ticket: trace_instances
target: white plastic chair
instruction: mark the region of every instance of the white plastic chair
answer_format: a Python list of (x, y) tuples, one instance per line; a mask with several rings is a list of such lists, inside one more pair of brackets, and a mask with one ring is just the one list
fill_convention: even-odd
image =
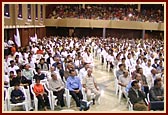
[(129, 98), (128, 99), (128, 105), (129, 111), (134, 111), (133, 108), (133, 104), (131, 102)]
[(24, 94), (25, 98), (25, 100), (21, 103), (17, 103), (15, 104), (11, 103), (10, 98), (11, 100), (11, 93), (13, 89), (14, 91), (14, 87), (9, 87), (8, 90), (8, 107), (9, 111), (11, 111), (13, 107), (18, 106), (24, 105), (22, 106), (24, 106), (26, 111), (28, 111), (28, 101), (27, 96), (25, 90), (23, 86), (19, 86), (19, 87)]
[(25, 91), (27, 96), (28, 102), (28, 107), (30, 111), (31, 107), (32, 109), (31, 102), (30, 89), (28, 85), (26, 90), (25, 88)]
[[(87, 100), (88, 101), (87, 99), (87, 95), (85, 91), (85, 88), (82, 87), (83, 100)], [(96, 95), (94, 93), (91, 93), (91, 99), (94, 99)], [(100, 97), (101, 97), (101, 94), (100, 94), (100, 97), (98, 98), (98, 104), (100, 104)], [(101, 92), (100, 92), (101, 93)]]
[(70, 105), (72, 96), (70, 94), (68, 89), (66, 88), (65, 87), (65, 92), (64, 96), (66, 100), (67, 107), (70, 108)]
[(117, 71), (115, 67), (113, 71), (115, 82), (114, 80), (115, 86), (114, 85), (115, 89), (115, 93), (117, 96), (119, 88), (120, 84), (119, 86), (118, 81), (116, 74), (116, 70)]
[(110, 71), (110, 61), (108, 61), (108, 67), (107, 68), (109, 73)]
[(58, 102), (57, 96), (54, 95), (52, 90), (49, 90), (49, 86), (48, 82), (47, 82), (44, 84), (47, 89), (48, 89), (50, 93), (51, 99), (51, 110), (54, 110), (55, 108), (56, 105), (57, 107), (57, 100)]
[(128, 96), (129, 95), (125, 92), (123, 92), (122, 87), (121, 85), (118, 85), (119, 89), (119, 104), (121, 102), (122, 94), (125, 96), (126, 100), (127, 100), (126, 105), (128, 105), (128, 99), (129, 101)]
[[(34, 86), (34, 84), (31, 84), (30, 87), (31, 93), (33, 94), (34, 104), (35, 107), (35, 111), (38, 111), (38, 100), (33, 90)], [(47, 88), (44, 83), (41, 84), (45, 87), (44, 88), (46, 92), (47, 90), (48, 96), (50, 107), (52, 109), (53, 109), (51, 99), (52, 101), (51, 96), (51, 94), (49, 90)]]
[(33, 96), (33, 102), (35, 110), (36, 111), (38, 111), (38, 100), (33, 90), (34, 84), (31, 84), (30, 86), (30, 90)]
[(8, 97), (8, 91), (5, 87), (4, 90), (4, 111), (7, 111), (8, 109), (8, 99), (7, 101)]

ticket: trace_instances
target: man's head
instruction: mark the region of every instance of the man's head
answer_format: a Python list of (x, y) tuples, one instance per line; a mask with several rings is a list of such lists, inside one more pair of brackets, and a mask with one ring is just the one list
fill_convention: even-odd
[(123, 72), (124, 68), (124, 65), (123, 64), (119, 64), (120, 71), (121, 69)]
[(68, 72), (70, 73), (72, 77), (75, 77), (76, 75), (76, 71), (73, 69)]
[(21, 77), (21, 70), (19, 68), (17, 71), (16, 69), (17, 76), (20, 77)]
[(10, 62), (11, 66), (14, 66), (15, 64), (14, 60), (11, 60)]
[(53, 66), (51, 66), (50, 69), (51, 72), (54, 72), (55, 71), (55, 67)]
[(162, 86), (162, 80), (160, 79), (155, 79), (154, 82), (154, 86), (157, 88), (161, 88)]
[(14, 85), (14, 89), (17, 90), (19, 90), (19, 83), (17, 81)]
[(85, 65), (85, 69), (86, 71), (89, 67), (89, 64), (86, 63)]
[(147, 66), (151, 66), (151, 59), (148, 59)]
[(137, 71), (137, 73), (142, 74), (143, 74), (143, 69), (142, 68), (138, 68)]
[(56, 73), (53, 72), (51, 75), (51, 76), (53, 80), (57, 80), (57, 76)]
[(161, 67), (163, 66), (163, 62), (161, 60), (159, 63), (160, 68)]
[(143, 60), (146, 64), (147, 61), (147, 58), (145, 57), (144, 56)]
[(44, 64), (45, 60), (46, 59), (42, 58), (40, 60), (40, 64)]
[(38, 77), (37, 76), (35, 80), (36, 84), (38, 84), (39, 86), (40, 82), (40, 78)]
[(92, 72), (92, 69), (90, 68), (88, 68), (87, 71), (88, 76), (91, 76)]
[(154, 67), (151, 71), (152, 74), (155, 75), (157, 74), (157, 71)]
[(154, 60), (155, 64), (157, 64), (159, 59), (155, 58)]
[(135, 76), (135, 80), (140, 81), (141, 79), (141, 74), (137, 73)]
[(14, 76), (14, 71), (10, 71), (10, 76)]
[(131, 53), (128, 53), (127, 58), (130, 59), (131, 59)]
[(27, 63), (25, 66), (26, 71), (27, 70), (29, 70), (29, 66), (30, 67)]
[(125, 70), (123, 72), (124, 77), (127, 77), (128, 76), (128, 72), (129, 71)]
[(140, 88), (139, 83), (137, 80), (134, 80), (131, 84), (132, 88), (133, 88), (137, 90)]
[(39, 75), (41, 73), (41, 69), (38, 67), (37, 66), (36, 71)]

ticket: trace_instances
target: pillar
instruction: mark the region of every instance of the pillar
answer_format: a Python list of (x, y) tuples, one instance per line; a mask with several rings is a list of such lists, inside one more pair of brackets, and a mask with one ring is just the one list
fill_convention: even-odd
[(145, 37), (145, 30), (142, 30), (142, 39), (146, 38)]
[(106, 36), (106, 28), (103, 28), (103, 40)]
[(142, 11), (141, 10), (141, 4), (138, 4), (138, 12)]

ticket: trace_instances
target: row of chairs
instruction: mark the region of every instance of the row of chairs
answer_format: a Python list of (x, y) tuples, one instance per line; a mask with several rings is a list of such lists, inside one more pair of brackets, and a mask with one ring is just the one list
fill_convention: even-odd
[[(15, 104), (11, 103), (10, 98), (11, 100), (11, 96), (10, 96), (12, 91), (14, 88), (15, 87), (4, 88), (4, 111), (11, 111), (13, 107), (18, 106), (19, 106), (23, 105), (25, 110), (28, 111), (32, 106), (31, 107), (31, 102), (30, 93), (34, 94), (33, 95), (33, 106), (35, 109), (35, 111), (38, 111), (38, 100), (33, 90), (34, 84), (31, 84), (30, 86), (30, 90), (28, 86), (26, 90), (23, 86), (19, 86), (22, 91), (23, 92), (25, 96), (25, 100), (21, 103), (19, 103)], [(48, 89), (48, 86), (47, 81), (46, 83), (42, 83), (46, 92), (47, 92), (50, 106), (51, 110), (54, 110), (57, 102), (58, 100), (56, 96), (54, 96), (52, 91)], [(65, 98), (67, 107), (70, 108), (71, 95), (69, 94), (69, 90), (65, 88), (65, 92), (64, 97)]]

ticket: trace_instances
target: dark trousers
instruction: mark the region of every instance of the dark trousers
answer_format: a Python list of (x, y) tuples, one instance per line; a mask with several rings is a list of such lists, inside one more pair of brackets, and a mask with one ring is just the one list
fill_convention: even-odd
[(38, 107), (42, 106), (43, 109), (45, 106), (49, 106), (49, 100), (46, 94), (43, 94), (43, 96), (40, 95), (36, 96), (38, 100)]
[(150, 104), (150, 110), (164, 110), (164, 101), (151, 101)]
[(56, 96), (57, 96), (58, 100), (58, 104), (59, 102), (62, 108), (63, 107), (65, 106), (64, 101), (63, 95), (65, 91), (65, 89), (63, 89), (57, 92), (55, 91), (52, 93)]
[(77, 107), (80, 107), (80, 102), (83, 98), (83, 96), (81, 90), (77, 93), (73, 92), (75, 91), (70, 91), (70, 95), (72, 95), (72, 98), (75, 100)]
[(104, 57), (102, 55), (102, 64), (104, 64)]
[(149, 93), (149, 87), (148, 86), (144, 86), (144, 91), (147, 98), (147, 94)]

